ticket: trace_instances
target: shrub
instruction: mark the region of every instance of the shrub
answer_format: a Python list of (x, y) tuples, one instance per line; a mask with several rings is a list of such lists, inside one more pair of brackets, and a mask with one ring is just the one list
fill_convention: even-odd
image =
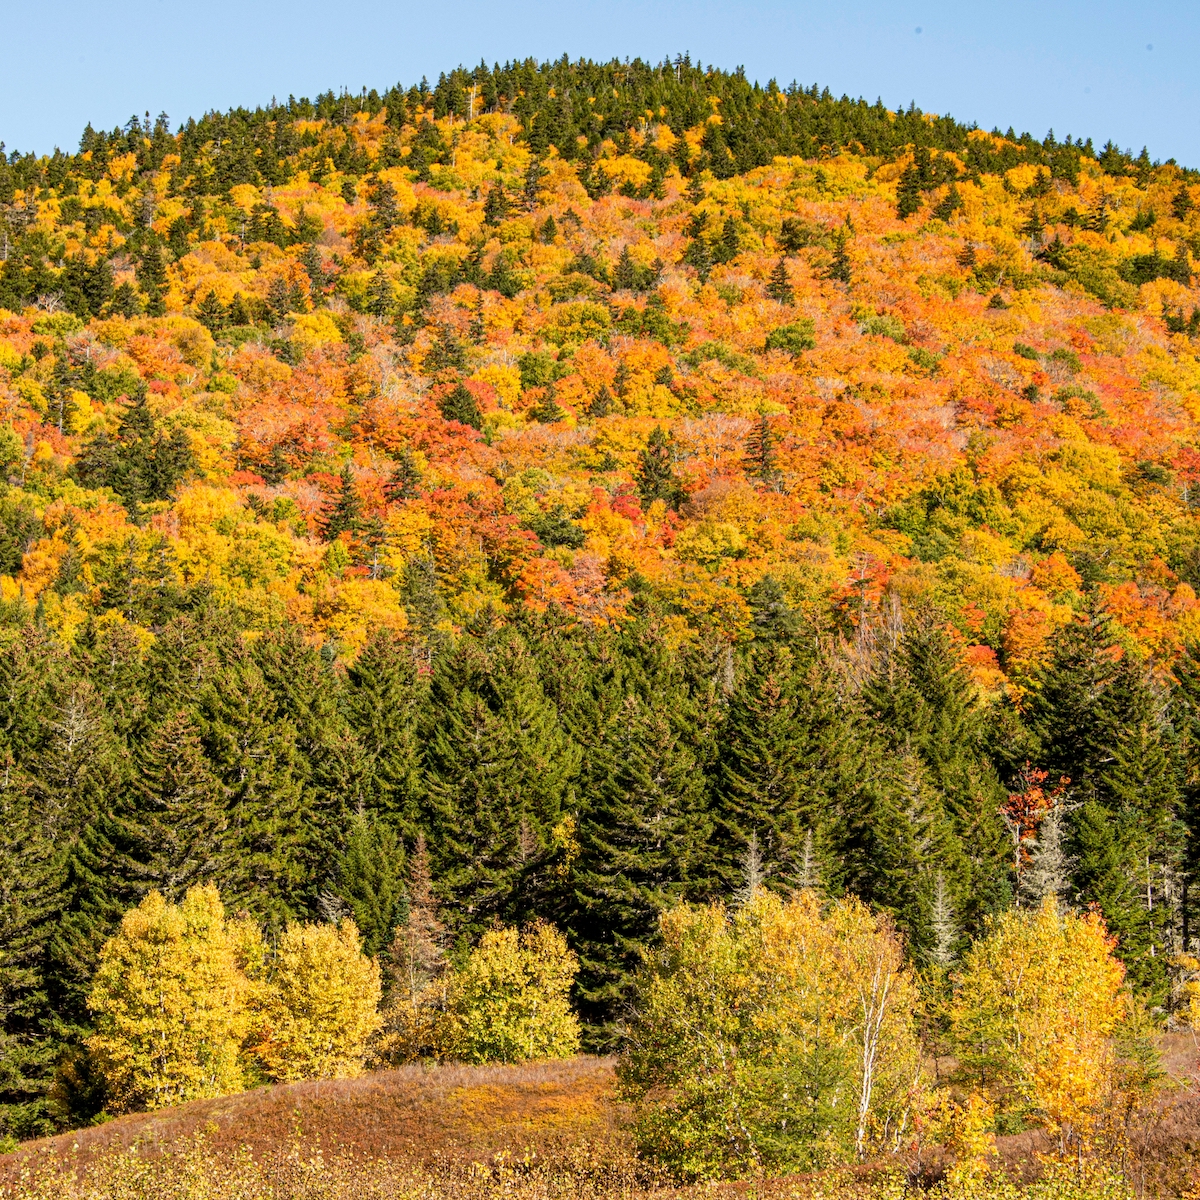
[(248, 931), (226, 920), (216, 887), (193, 887), (180, 905), (170, 904), (155, 890), (125, 915), (118, 932), (104, 945), (88, 1002), (96, 1018), (96, 1032), (87, 1044), (109, 1087), (110, 1106), (116, 1110), (160, 1107), (240, 1091), (244, 1085), (239, 1054), (247, 1026), (247, 983), (240, 967)]
[(898, 1134), (920, 1079), (915, 986), (903, 963), (902, 946), (887, 917), (876, 917), (857, 899), (841, 900), (824, 916), (814, 893), (805, 891), (789, 902), (761, 890), (732, 918), (722, 906), (676, 908), (662, 918), (662, 945), (648, 957), (640, 982), (638, 1010), (618, 1073), (622, 1094), (635, 1105), (635, 1132), (640, 1149), (682, 1177), (699, 1178), (812, 1169), (860, 1156)]
[(471, 1063), (496, 1061), (511, 1062), (570, 1057), (580, 1050), (580, 1025), (570, 1006), (569, 995), (578, 965), (563, 936), (552, 925), (538, 922), (520, 933), (513, 928), (488, 931), (451, 984), (448, 1047), (451, 1054)]
[(362, 1072), (368, 1039), (379, 1028), (380, 971), (377, 962), (361, 954), (358, 928), (347, 918), (339, 926), (289, 924), (280, 938), (262, 1003), (267, 1035), (255, 1051), (271, 1078), (281, 1081), (354, 1077)]

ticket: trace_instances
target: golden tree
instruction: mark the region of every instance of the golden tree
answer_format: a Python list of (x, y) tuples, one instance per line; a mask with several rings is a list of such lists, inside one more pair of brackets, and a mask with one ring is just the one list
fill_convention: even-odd
[(244, 1082), (239, 1053), (247, 1027), (247, 985), (241, 961), (257, 935), (235, 922), (227, 922), (217, 888), (208, 886), (190, 888), (181, 904), (170, 904), (154, 891), (123, 917), (119, 931), (104, 945), (88, 1002), (97, 1022), (89, 1047), (108, 1085), (113, 1109), (158, 1108), (190, 1100), (241, 1091)]
[(254, 1051), (271, 1078), (281, 1081), (354, 1077), (362, 1072), (368, 1041), (379, 1027), (380, 972), (378, 963), (362, 954), (358, 929), (348, 918), (337, 926), (290, 923), (281, 936), (262, 997), (264, 1038)]
[(1036, 1116), (1049, 1131), (1059, 1136), (1063, 1149), (1072, 1138), (1086, 1139), (1116, 1081), (1117, 1057), (1113, 1037), (1127, 1012), (1128, 999), (1122, 989), (1125, 969), (1113, 953), (1114, 944), (1099, 914), (1059, 914), (1055, 899), (1049, 896), (1036, 913), (1007, 912), (995, 920), (989, 932), (964, 955), (951, 1011), (952, 1031), (964, 1069), (992, 1093), (1000, 1107)]
[(571, 1056), (579, 1051), (580, 1024), (570, 1005), (569, 994), (577, 969), (577, 959), (554, 926), (539, 922), (519, 933), (513, 928), (488, 931), (450, 986), (448, 1050), (468, 1062), (504, 1061), (515, 1062)]

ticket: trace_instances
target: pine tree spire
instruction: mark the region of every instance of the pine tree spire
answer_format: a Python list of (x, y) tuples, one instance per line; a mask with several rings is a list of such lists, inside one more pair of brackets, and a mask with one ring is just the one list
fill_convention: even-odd
[(322, 521), (322, 535), (326, 541), (334, 541), (342, 532), (354, 533), (358, 531), (362, 508), (358, 494), (350, 462), (348, 460), (343, 466), (340, 476), (340, 489), (336, 500)]

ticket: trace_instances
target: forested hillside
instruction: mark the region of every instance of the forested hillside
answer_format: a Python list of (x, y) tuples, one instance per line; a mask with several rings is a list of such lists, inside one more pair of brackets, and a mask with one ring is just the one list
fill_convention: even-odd
[(353, 914), (368, 953), (385, 955), (408, 904), (409, 861), (424, 838), (437, 901), (460, 958), (493, 923), (555, 922), (581, 960), (576, 999), (591, 1049), (613, 1047), (636, 965), (671, 903), (727, 897), (747, 882), (857, 896), (892, 915), (918, 968), (948, 968), (989, 916), (1054, 895), (1103, 913), (1133, 985), (1165, 1022), (1180, 1003), (1196, 921), (1200, 785), (1200, 290), (1200, 184), (1192, 172), (1086, 142), (1004, 134), (691, 65), (564, 62), (455, 71), (429, 86), (345, 95), (83, 133), (78, 154), (0, 156), (0, 890), (0, 1134), (32, 1135), (100, 1108), (82, 1045), (98, 954), (125, 912), (156, 888), (171, 902), (205, 882), (266, 930)]

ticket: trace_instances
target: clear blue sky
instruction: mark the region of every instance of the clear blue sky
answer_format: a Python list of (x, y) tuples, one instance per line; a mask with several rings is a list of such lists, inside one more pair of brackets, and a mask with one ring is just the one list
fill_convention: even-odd
[(0, 137), (10, 150), (75, 149), (85, 123), (112, 129), (135, 113), (168, 111), (173, 123), (204, 111), (339, 88), (411, 83), (456, 65), (528, 56), (661, 57), (682, 51), (724, 67), (744, 65), (750, 78), (820, 83), (838, 94), (880, 96), (891, 108), (915, 100), (920, 107), (983, 125), (1116, 140), (1122, 148), (1148, 147), (1152, 157), (1200, 167), (1200, 4), (1195, 0), (995, 0), (918, 0), (694, 0), (688, 3), (627, 0), (534, 0), (518, 5), (472, 0), (363, 0), (350, 4), (270, 0), (55, 0), (14, 3), (5, 12), (3, 69), (0, 73)]

